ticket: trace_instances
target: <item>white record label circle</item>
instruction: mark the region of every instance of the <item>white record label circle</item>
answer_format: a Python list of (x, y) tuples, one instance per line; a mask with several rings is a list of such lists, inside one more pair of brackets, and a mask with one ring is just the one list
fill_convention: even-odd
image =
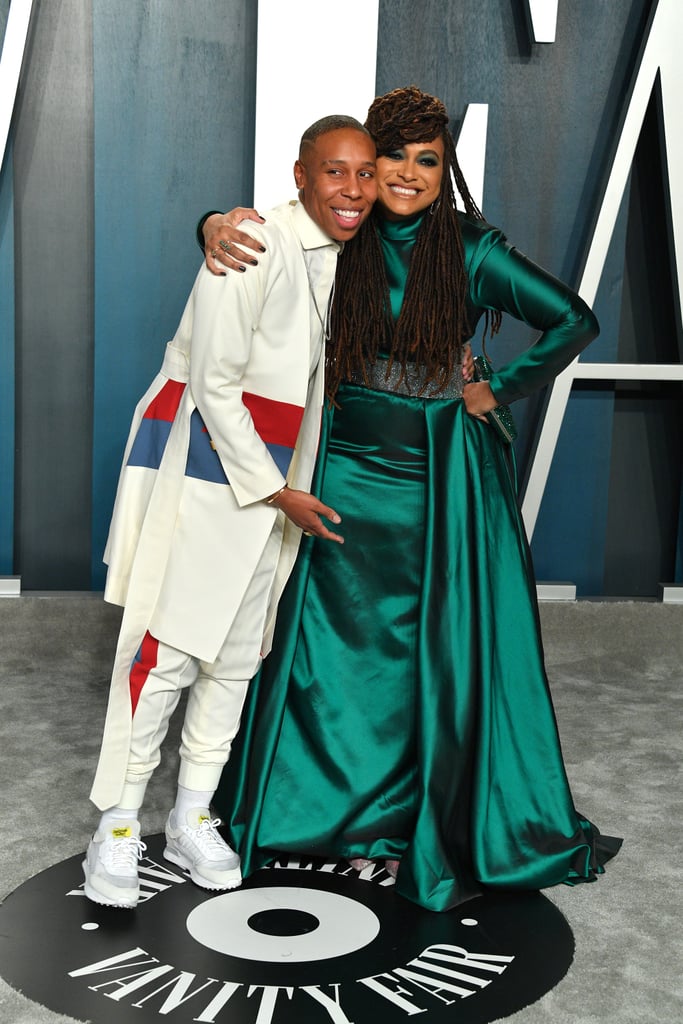
[[(200, 904), (187, 917), (186, 926), (189, 933), (197, 942), (219, 953), (248, 960), (275, 963), (311, 962), (345, 955), (364, 947), (376, 938), (380, 930), (380, 922), (372, 910), (357, 901), (333, 892), (294, 887), (275, 886), (240, 890), (215, 897)], [(304, 934), (288, 935), (263, 934), (248, 923), (255, 915), (278, 911), (294, 911), (306, 913), (317, 919), (318, 926)]]

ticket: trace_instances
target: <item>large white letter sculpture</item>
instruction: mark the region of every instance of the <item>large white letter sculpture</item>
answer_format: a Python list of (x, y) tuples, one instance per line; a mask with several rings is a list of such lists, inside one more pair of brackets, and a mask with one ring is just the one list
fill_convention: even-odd
[[(0, 171), (4, 165), (7, 143), (29, 28), (32, 5), (32, 0), (12, 0), (8, 13), (0, 62)], [(20, 577), (0, 577), (0, 596), (17, 596), (20, 592)], [(7, 339), (13, 347), (13, 339)], [(10, 500), (9, 509), (12, 505)]]
[(551, 43), (555, 41), (558, 10), (558, 0), (526, 0), (529, 20), (534, 43)]
[(488, 115), (488, 104), (468, 103), (457, 141), (457, 155), (459, 164), (473, 200), (480, 209), (483, 207), (483, 201)]
[[(652, 15), (632, 87), (631, 93), (583, 274), (578, 291), (590, 306), (594, 302), (648, 104), (658, 73), (661, 79), (662, 106), (676, 277), (678, 284), (678, 312), (682, 309), (683, 287), (681, 272), (683, 265), (683, 134), (680, 127), (680, 111), (683, 100), (683, 63), (673, 41), (683, 38), (683, 6), (679, 0), (660, 0)], [(555, 381), (552, 387), (523, 503), (523, 515), (529, 539), (533, 533), (572, 385), (576, 379), (610, 380), (683, 380), (683, 364), (608, 364), (579, 362), (578, 357)]]
[(0, 58), (0, 168), (3, 162), (9, 130), (28, 33), (33, 0), (12, 0), (8, 14), (2, 51)]
[[(320, 117), (337, 113), (354, 115), (362, 122), (375, 89), (379, 0), (349, 0), (344, 6), (344, 27), (340, 26), (339, 7), (328, 3), (308, 3), (302, 20), (300, 5), (280, 0), (259, 0), (256, 105), (254, 198), (259, 208), (266, 208), (295, 194), (293, 178), (294, 145), (304, 129)], [(345, 61), (352, 61), (353, 74), (335, 73)]]

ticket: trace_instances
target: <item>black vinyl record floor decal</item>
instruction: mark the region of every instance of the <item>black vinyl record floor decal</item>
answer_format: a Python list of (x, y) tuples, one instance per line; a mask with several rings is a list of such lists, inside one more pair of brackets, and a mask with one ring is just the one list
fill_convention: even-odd
[(94, 1024), (119, 1024), (124, 1021), (184, 1024), (389, 1024), (417, 1017), (422, 1024), (483, 1024), (505, 1017), (538, 999), (563, 977), (572, 961), (574, 946), (571, 930), (556, 906), (540, 893), (484, 895), (446, 913), (429, 912), (393, 893), (393, 879), (378, 865), (358, 874), (345, 862), (285, 858), (249, 877), (240, 889), (218, 894), (198, 889), (181, 870), (163, 860), (164, 836), (147, 837), (147, 853), (141, 864), (142, 901), (134, 911), (93, 905), (82, 893), (81, 856), (70, 858), (25, 882), (0, 905), (0, 975), (28, 998), (51, 1009)]

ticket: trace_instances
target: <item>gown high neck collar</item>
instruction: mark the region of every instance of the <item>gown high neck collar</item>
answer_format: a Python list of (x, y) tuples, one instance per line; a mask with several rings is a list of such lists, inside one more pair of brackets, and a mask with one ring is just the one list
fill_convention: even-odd
[(379, 209), (377, 215), (377, 228), (382, 237), (390, 241), (404, 242), (409, 241), (415, 241), (426, 212), (422, 211), (412, 216), (395, 220), (388, 220)]

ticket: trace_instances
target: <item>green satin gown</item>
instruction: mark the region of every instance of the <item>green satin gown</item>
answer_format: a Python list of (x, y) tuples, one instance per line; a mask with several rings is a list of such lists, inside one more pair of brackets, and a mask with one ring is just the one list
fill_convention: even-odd
[[(420, 398), (348, 383), (338, 392), (339, 409), (326, 413), (314, 492), (342, 515), (343, 546), (307, 537), (280, 607), (274, 647), (252, 685), (239, 736), (214, 801), (250, 873), (281, 853), (401, 860), (395, 890), (431, 910), (446, 910), (488, 888), (537, 889), (558, 883), (594, 880), (619, 846), (576, 812), (566, 776), (544, 665), (531, 559), (504, 446), (491, 426), (468, 415), (461, 399)], [(507, 244), (499, 230), (462, 218), (472, 325), (485, 309), (500, 309), (543, 331), (538, 343), (492, 377), (492, 390), (503, 404), (525, 395), (551, 380), (597, 334), (597, 324), (582, 300)], [(421, 221), (379, 223), (394, 316), (399, 313), (412, 246)]]

